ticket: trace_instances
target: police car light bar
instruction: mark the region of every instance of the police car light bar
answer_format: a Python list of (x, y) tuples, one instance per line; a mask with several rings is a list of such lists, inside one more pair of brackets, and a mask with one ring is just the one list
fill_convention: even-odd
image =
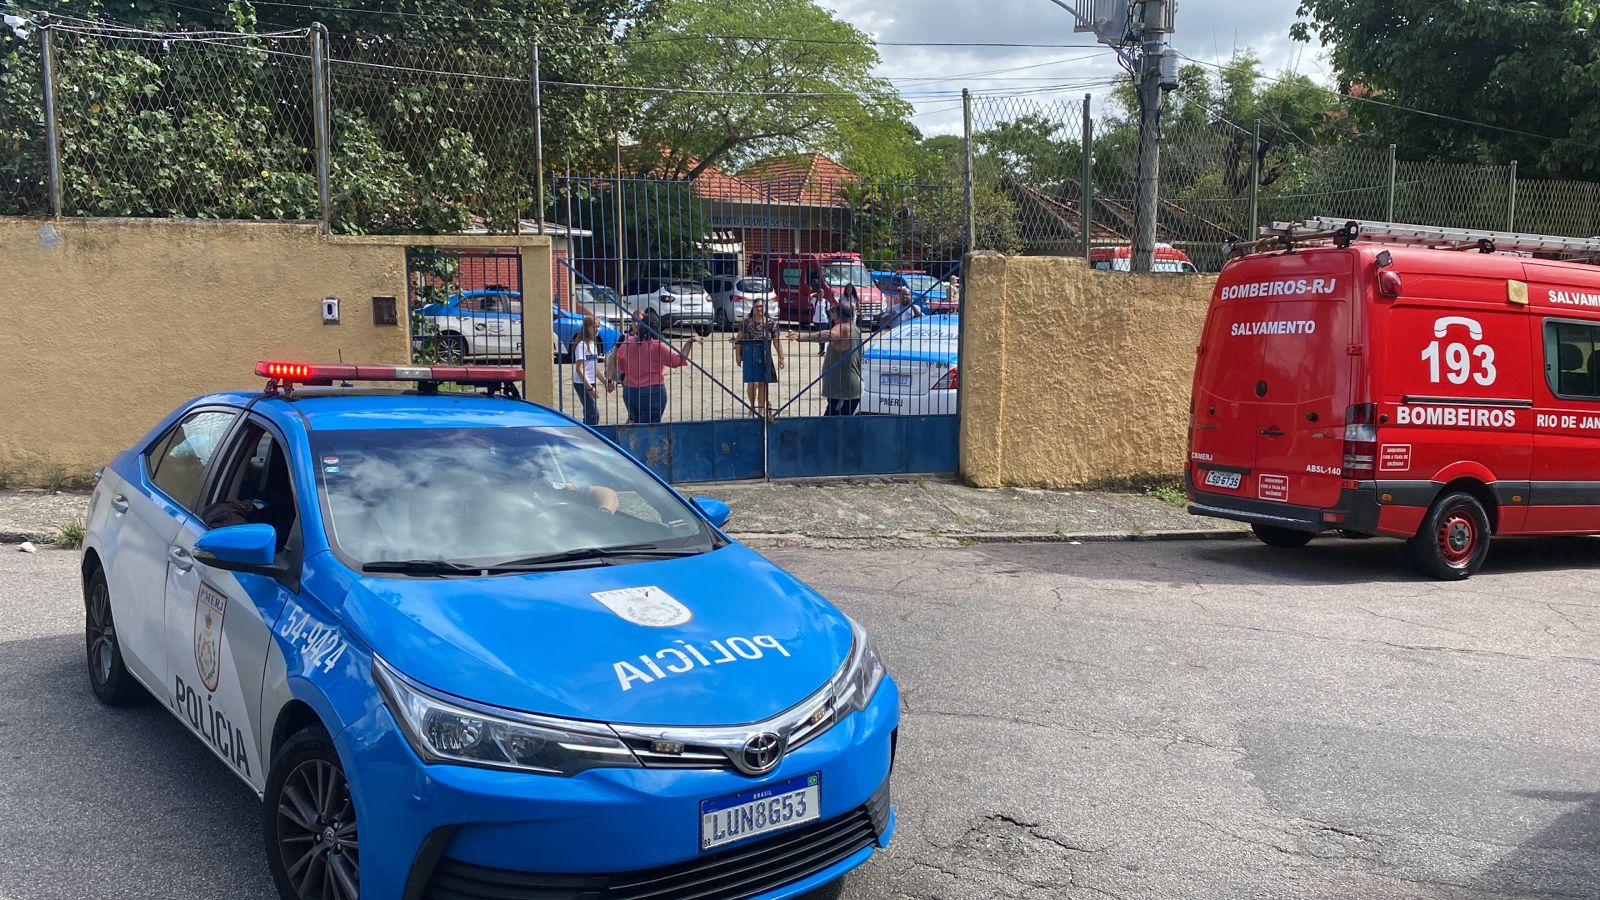
[(523, 366), (387, 366), (340, 364), (320, 364), (262, 361), (255, 365), (255, 374), (269, 379), (269, 389), (278, 384), (330, 385), (337, 381), (352, 382), (363, 381), (412, 382), (435, 385), (444, 382), (489, 386), (496, 386), (521, 381), (524, 376)]

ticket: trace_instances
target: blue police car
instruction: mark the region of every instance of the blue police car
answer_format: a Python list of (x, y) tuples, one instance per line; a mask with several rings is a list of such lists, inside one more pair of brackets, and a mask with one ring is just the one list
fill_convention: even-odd
[[(105, 468), (93, 494), (82, 559), (88, 665), (93, 692), (109, 706), (155, 697), (263, 798), (264, 847), (283, 898), (472, 899), (795, 897), (841, 876), (887, 845), (894, 830), (889, 781), (899, 725), (899, 694), (867, 632), (811, 589), (719, 531), (729, 509), (713, 499), (686, 500), (594, 431), (514, 395), (520, 368), (417, 368), (261, 363), (266, 391), (209, 395), (183, 405)], [(438, 392), (439, 382), (479, 385), (480, 394)], [(414, 382), (407, 388), (371, 389), (368, 380)]]

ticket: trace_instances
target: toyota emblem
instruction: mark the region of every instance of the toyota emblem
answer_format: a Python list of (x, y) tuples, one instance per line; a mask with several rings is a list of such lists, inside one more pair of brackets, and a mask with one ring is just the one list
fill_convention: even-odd
[(736, 760), (741, 771), (750, 775), (761, 775), (772, 771), (782, 759), (783, 751), (783, 741), (779, 735), (771, 732), (763, 732), (751, 736), (746, 741)]

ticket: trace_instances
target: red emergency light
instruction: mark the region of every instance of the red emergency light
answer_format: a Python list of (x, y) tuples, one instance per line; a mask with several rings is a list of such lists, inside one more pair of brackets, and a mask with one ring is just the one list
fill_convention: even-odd
[(512, 386), (524, 378), (524, 368), (519, 366), (411, 366), (297, 363), (292, 362), (260, 361), (255, 366), (255, 374), (269, 379), (269, 392), (281, 385), (287, 387), (295, 384), (328, 386), (336, 382), (415, 382), (424, 387), (433, 387), (444, 381), (493, 388)]

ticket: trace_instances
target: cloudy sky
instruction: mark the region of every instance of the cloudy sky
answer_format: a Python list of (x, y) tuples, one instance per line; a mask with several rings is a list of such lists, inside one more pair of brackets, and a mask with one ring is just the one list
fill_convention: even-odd
[[(964, 86), (978, 93), (1014, 94), (1028, 90), (1027, 98), (1054, 101), (1095, 93), (1097, 101), (1110, 89), (1106, 83), (1121, 73), (1109, 51), (1094, 46), (1093, 35), (1073, 33), (1071, 16), (1048, 0), (822, 0), (824, 5), (882, 42), (952, 42), (1077, 45), (1073, 47), (879, 47), (884, 61), (879, 74), (890, 79), (917, 108), (916, 124), (926, 133), (959, 133), (962, 124), (958, 91)], [(1266, 72), (1299, 71), (1331, 85), (1328, 67), (1319, 49), (1292, 41), (1288, 35), (1298, 0), (1179, 0), (1173, 46), (1188, 56), (1212, 62), (1226, 61), (1235, 48), (1253, 47), (1266, 63)]]

